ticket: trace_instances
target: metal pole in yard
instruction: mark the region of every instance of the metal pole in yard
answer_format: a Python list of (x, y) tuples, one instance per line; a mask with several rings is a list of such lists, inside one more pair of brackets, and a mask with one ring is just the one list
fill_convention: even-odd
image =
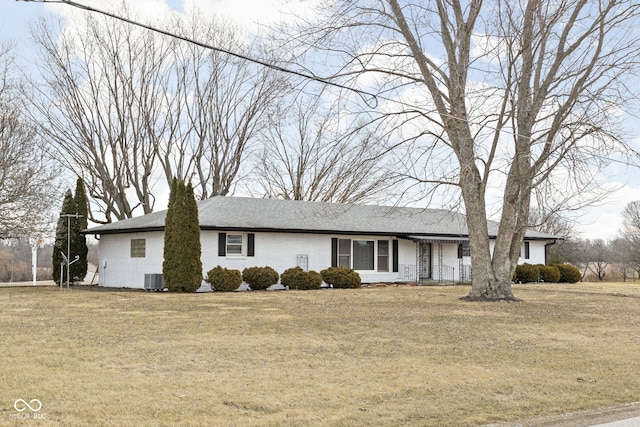
[[(70, 226), (70, 218), (79, 218), (83, 215), (75, 214), (64, 214), (63, 216), (67, 218), (67, 255), (66, 259), (67, 263), (67, 279), (66, 284), (69, 289), (70, 273), (70, 261), (71, 257), (70, 250), (70, 237), (71, 233)], [(62, 275), (61, 277), (61, 283), (62, 281)]]

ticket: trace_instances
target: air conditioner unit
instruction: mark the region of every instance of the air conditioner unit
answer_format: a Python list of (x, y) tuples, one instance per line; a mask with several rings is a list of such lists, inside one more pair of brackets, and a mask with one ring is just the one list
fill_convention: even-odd
[(144, 288), (145, 290), (160, 291), (164, 290), (164, 283), (162, 274), (145, 274)]

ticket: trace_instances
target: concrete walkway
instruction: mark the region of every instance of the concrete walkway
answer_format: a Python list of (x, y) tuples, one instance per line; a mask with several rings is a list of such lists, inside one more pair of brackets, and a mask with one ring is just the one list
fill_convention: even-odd
[(515, 422), (492, 424), (491, 427), (640, 427), (640, 402), (635, 402), (626, 405), (586, 411), (549, 416), (539, 417), (527, 420), (523, 420)]
[(635, 417), (617, 421), (610, 422), (602, 424), (598, 424), (590, 427), (636, 427), (640, 426), (640, 415), (639, 417)]

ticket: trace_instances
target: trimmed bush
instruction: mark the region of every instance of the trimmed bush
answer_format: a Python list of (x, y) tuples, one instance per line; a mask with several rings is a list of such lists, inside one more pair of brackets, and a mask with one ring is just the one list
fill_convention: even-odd
[(322, 275), (318, 272), (314, 270), (311, 270), (307, 272), (307, 277), (308, 275), (309, 279), (314, 285), (317, 284), (317, 288), (312, 288), (314, 289), (318, 289), (322, 286), (323, 280)]
[(294, 267), (286, 270), (281, 274), (280, 279), (282, 285), (292, 289), (304, 290), (319, 289), (322, 283), (323, 279), (320, 274), (312, 270), (306, 273), (301, 267)]
[(242, 283), (242, 275), (239, 270), (231, 270), (218, 266), (208, 271), (205, 281), (210, 284), (213, 290), (218, 291), (229, 292), (234, 291), (239, 288)]
[(549, 266), (545, 265), (539, 265), (540, 274), (540, 278), (543, 282), (550, 283), (559, 283), (561, 275), (560, 270), (556, 266), (552, 265)]
[(279, 275), (273, 268), (267, 266), (263, 267), (248, 267), (243, 270), (242, 275), (243, 280), (250, 286), (252, 290), (263, 290), (274, 284), (278, 283)]
[(580, 281), (582, 277), (580, 272), (575, 266), (568, 264), (556, 264), (554, 265), (560, 272), (560, 277), (559, 282), (566, 283), (576, 283)]
[(361, 279), (358, 273), (352, 269), (344, 267), (331, 267), (320, 272), (320, 273), (324, 281), (335, 288), (359, 288), (361, 285)]
[(538, 266), (526, 263), (517, 266), (515, 272), (515, 280), (523, 283), (534, 282), (538, 282), (540, 275), (540, 270)]

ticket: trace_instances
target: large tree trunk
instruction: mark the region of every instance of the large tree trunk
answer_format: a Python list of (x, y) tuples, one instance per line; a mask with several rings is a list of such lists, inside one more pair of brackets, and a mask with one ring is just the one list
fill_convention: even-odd
[[(492, 301), (497, 300), (515, 300), (511, 287), (514, 264), (509, 257), (502, 257), (500, 253), (495, 259), (491, 256), (490, 243), (485, 202), (485, 189), (480, 171), (473, 161), (473, 140), (469, 137), (460, 139), (467, 142), (457, 151), (458, 159), (468, 159), (464, 162), (461, 161), (460, 184), (465, 205), (470, 248), (471, 262), (473, 267), (472, 288), (465, 300), (475, 301), (480, 300)], [(461, 127), (459, 133), (465, 133), (467, 128)]]

